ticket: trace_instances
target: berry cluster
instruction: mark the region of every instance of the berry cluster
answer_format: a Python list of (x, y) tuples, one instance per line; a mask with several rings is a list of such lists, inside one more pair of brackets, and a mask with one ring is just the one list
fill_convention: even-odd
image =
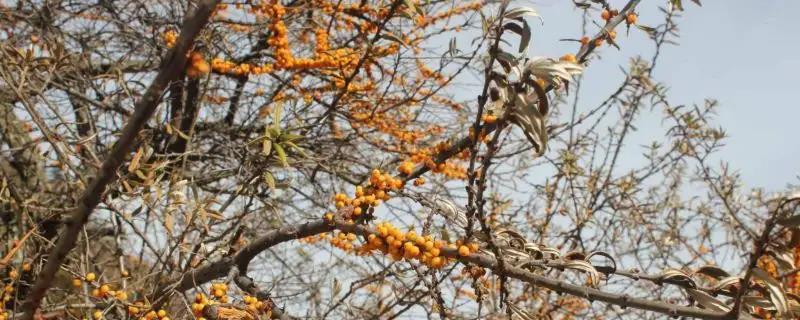
[(360, 216), (368, 210), (380, 204), (381, 201), (385, 201), (390, 199), (388, 191), (403, 189), (404, 184), (403, 180), (393, 177), (387, 173), (383, 173), (376, 169), (371, 172), (369, 183), (366, 187), (360, 186), (356, 187), (354, 198), (350, 198), (346, 195), (342, 193), (337, 194), (334, 198), (337, 209), (347, 206), (354, 206), (352, 214), (355, 217)]
[(164, 43), (167, 48), (172, 48), (175, 44), (177, 40), (178, 36), (177, 32), (173, 30), (168, 30), (162, 35)]
[(441, 250), (446, 247), (458, 250), (459, 255), (466, 256), (478, 251), (479, 247), (476, 243), (463, 244), (460, 240), (455, 243), (448, 243), (442, 240), (436, 240), (430, 235), (419, 235), (414, 231), (402, 232), (401, 230), (390, 223), (386, 222), (377, 225), (376, 229), (377, 233), (368, 235), (366, 244), (358, 248), (358, 252), (363, 254), (371, 252), (380, 252), (390, 256), (395, 260), (416, 260), (425, 265), (431, 268), (440, 268), (455, 260), (441, 255)]
[(211, 66), (206, 62), (202, 54), (195, 52), (190, 53), (188, 65), (186, 72), (187, 76), (191, 78), (196, 78), (206, 74), (211, 70)]

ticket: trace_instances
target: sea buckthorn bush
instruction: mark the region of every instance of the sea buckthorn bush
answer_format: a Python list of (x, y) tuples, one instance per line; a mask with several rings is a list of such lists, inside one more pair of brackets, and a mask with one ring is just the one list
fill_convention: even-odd
[[(689, 317), (716, 319), (741, 316), (789, 319), (800, 313), (800, 244), (797, 227), (798, 194), (747, 190), (734, 169), (716, 162), (728, 135), (714, 122), (719, 103), (711, 99), (689, 106), (677, 105), (659, 76), (666, 45), (677, 44), (684, 5), (681, 1), (568, 1), (541, 8), (519, 1), (338, 1), (326, 0), (188, 1), (0, 1), (0, 238), (0, 319), (391, 319), (398, 318), (551, 319)], [(584, 73), (611, 55), (623, 56), (622, 72), (604, 75), (602, 83)], [(633, 133), (644, 125), (658, 141), (644, 147)], [(576, 28), (554, 30), (547, 15), (572, 23)], [(654, 47), (639, 53), (641, 42)]]

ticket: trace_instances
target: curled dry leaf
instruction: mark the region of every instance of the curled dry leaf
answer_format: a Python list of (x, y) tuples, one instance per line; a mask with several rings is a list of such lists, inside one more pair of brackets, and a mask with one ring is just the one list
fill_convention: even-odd
[(588, 284), (593, 287), (599, 286), (600, 274), (589, 262), (582, 260), (569, 260), (564, 263), (564, 267), (567, 268), (580, 271), (587, 274), (588, 278)]
[(433, 197), (432, 203), (434, 211), (438, 213), (444, 217), (449, 221), (457, 225), (462, 228), (466, 228), (468, 224), (467, 218), (464, 212), (457, 207), (451, 200), (441, 197), (437, 195)]
[(710, 265), (706, 265), (699, 268), (695, 270), (694, 274), (702, 274), (713, 278), (719, 280), (719, 279), (729, 277), (729, 273), (719, 267)]
[(731, 311), (731, 307), (727, 305), (723, 302), (713, 297), (707, 293), (699, 290), (693, 289), (686, 289), (687, 293), (701, 306), (704, 308), (716, 311), (727, 312)]
[(591, 259), (596, 256), (600, 256), (605, 258), (611, 262), (611, 266), (601, 266), (593, 265), (598, 271), (609, 274), (616, 272), (617, 268), (617, 264), (615, 259), (609, 254), (603, 251), (595, 251), (587, 255), (584, 260), (591, 263)]
[(681, 270), (669, 268), (663, 271), (659, 279), (662, 282), (670, 283), (679, 285), (691, 288), (695, 288), (696, 284), (694, 280), (685, 272)]
[(783, 319), (789, 319), (793, 317), (792, 312), (789, 307), (789, 303), (782, 285), (780, 282), (773, 278), (765, 271), (759, 268), (754, 268), (752, 271), (753, 276), (766, 284), (770, 297), (772, 303), (776, 309), (778, 316)]

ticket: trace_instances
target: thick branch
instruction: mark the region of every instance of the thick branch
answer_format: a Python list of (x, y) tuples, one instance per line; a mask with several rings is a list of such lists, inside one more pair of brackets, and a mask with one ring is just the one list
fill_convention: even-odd
[[(464, 257), (459, 255), (456, 249), (442, 248), (441, 253), (445, 257), (455, 258), (464, 263), (487, 268), (511, 278), (523, 281), (558, 292), (572, 295), (592, 301), (596, 300), (619, 306), (651, 311), (674, 316), (692, 317), (703, 319), (723, 319), (726, 314), (703, 309), (677, 305), (664, 302), (631, 297), (624, 294), (612, 293), (588, 287), (572, 284), (564, 281), (535, 274), (524, 269), (506, 264), (501, 272), (497, 260), (489, 256), (481, 254), (474, 254)], [(191, 270), (180, 278), (175, 280), (171, 286), (160, 288), (158, 292), (164, 294), (172, 290), (181, 292), (224, 276), (237, 264), (242, 271), (241, 266), (247, 264), (259, 253), (275, 245), (292, 240), (335, 230), (357, 234), (365, 237), (371, 234), (379, 235), (376, 231), (366, 226), (338, 221), (330, 222), (323, 220), (319, 220), (296, 226), (289, 226), (271, 231), (231, 257), (226, 257), (204, 266)]]
[(198, 3), (195, 12), (184, 22), (178, 42), (162, 66), (158, 74), (141, 99), (135, 106), (134, 114), (124, 128), (122, 134), (105, 160), (96, 178), (86, 189), (54, 248), (50, 253), (46, 264), (40, 273), (22, 308), (24, 313), (21, 319), (26, 320), (32, 319), (43, 298), (53, 281), (54, 277), (67, 255), (74, 247), (80, 230), (87, 221), (91, 213), (100, 202), (108, 185), (116, 179), (116, 171), (122, 164), (126, 156), (133, 148), (135, 139), (155, 110), (161, 100), (162, 94), (169, 83), (175, 79), (184, 69), (187, 61), (187, 55), (200, 31), (206, 24), (218, 1), (214, 0), (206, 0)]

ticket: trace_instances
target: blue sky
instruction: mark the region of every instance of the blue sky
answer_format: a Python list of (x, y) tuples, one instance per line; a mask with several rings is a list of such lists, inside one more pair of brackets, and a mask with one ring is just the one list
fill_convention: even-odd
[[(719, 156), (740, 172), (747, 187), (762, 187), (768, 190), (780, 190), (788, 184), (800, 182), (800, 144), (796, 140), (800, 135), (800, 111), (797, 94), (796, 76), (800, 69), (800, 21), (795, 16), (800, 10), (800, 1), (704, 1), (700, 8), (687, 0), (685, 6), (686, 10), (678, 21), (680, 28), (679, 46), (666, 46), (654, 77), (669, 87), (670, 97), (674, 105), (700, 103), (708, 97), (720, 101), (716, 124), (725, 128), (729, 135), (725, 147)], [(652, 44), (643, 33), (633, 30), (626, 36), (623, 28), (618, 30), (621, 51), (604, 46), (601, 60), (596, 60), (587, 68), (583, 84), (581, 100), (594, 106), (611, 92), (623, 77), (618, 67), (625, 66), (631, 57), (638, 55), (649, 57), (652, 53)], [(582, 12), (574, 8), (571, 1), (555, 0), (537, 0), (532, 3), (544, 19), (544, 25), (534, 23), (534, 39), (530, 55), (559, 56), (567, 52), (574, 52), (578, 46), (574, 43), (558, 41), (563, 38), (579, 38), (581, 31), (580, 20)], [(662, 14), (655, 9), (667, 1), (648, 1), (641, 2), (640, 23), (654, 25), (661, 22)], [(662, 135), (660, 130), (649, 134), (646, 125), (639, 133), (651, 141)], [(626, 1), (612, 0), (611, 5), (621, 7)], [(589, 29), (592, 34), (598, 29), (590, 24)]]

